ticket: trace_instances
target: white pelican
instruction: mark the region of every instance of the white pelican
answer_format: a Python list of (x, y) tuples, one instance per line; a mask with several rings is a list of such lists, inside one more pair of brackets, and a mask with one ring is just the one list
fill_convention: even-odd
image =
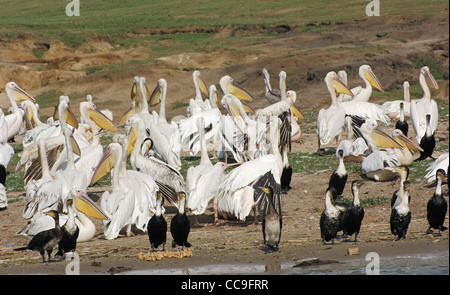
[(448, 152), (439, 156), (436, 160), (429, 164), (426, 170), (427, 171), (428, 171), (426, 175), (425, 174), (425, 178), (427, 178), (427, 183), (430, 183), (436, 180), (436, 172), (440, 169), (444, 170), (446, 173), (448, 178), (449, 168), (449, 154)]
[(266, 91), (265, 89), (265, 97), (270, 104), (273, 104), (280, 101), (282, 97), (282, 92), (286, 91), (285, 82), (286, 77), (286, 73), (282, 70), (279, 74), (280, 82), (279, 81), (280, 87), (281, 88), (277, 89), (272, 89), (270, 82), (270, 76), (267, 70), (264, 68), (262, 71), (263, 73)]
[(10, 161), (12, 156), (14, 153), (14, 149), (7, 143), (8, 139), (8, 127), (5, 118), (0, 108), (0, 165), (2, 165), (6, 169)]
[(220, 183), (224, 171), (227, 166), (224, 162), (219, 162), (213, 165), (210, 160), (207, 152), (206, 143), (204, 135), (204, 119), (200, 116), (197, 120), (197, 125), (199, 132), (201, 159), (199, 165), (190, 167), (187, 171), (186, 180), (186, 188), (188, 193), (187, 204), (187, 208), (191, 210), (194, 215), (196, 225), (199, 225), (197, 216), (204, 213), (209, 203), (214, 198), (213, 189)]
[(394, 129), (391, 134), (391, 136), (397, 143), (403, 147), (404, 148), (400, 149), (396, 148), (392, 150), (395, 152), (397, 158), (402, 166), (410, 166), (414, 160), (413, 156), (414, 156), (413, 152), (416, 151), (423, 151), (423, 149), (416, 143), (412, 141), (407, 137), (404, 135), (402, 131), (398, 129)]
[[(300, 117), (295, 116), (291, 111), (291, 141), (298, 141), (300, 140), (301, 132), (300, 126), (298, 122), (299, 119), (304, 120), (306, 120), (302, 112), (300, 116)], [(286, 92), (286, 96), (287, 100), (291, 99), (294, 104), (297, 98), (297, 96), (296, 91), (290, 90)]]
[(126, 227), (127, 229), (127, 236), (131, 235), (132, 216), (135, 209), (135, 192), (132, 187), (129, 187), (122, 185), (121, 180), (124, 175), (121, 175), (121, 171), (120, 166), (122, 162), (122, 146), (118, 143), (112, 143), (109, 144), (105, 151), (104, 155), (96, 171), (95, 175), (104, 168), (104, 165), (108, 165), (108, 168), (114, 167), (111, 179), (112, 185), (112, 192), (106, 191), (102, 194), (101, 201), (101, 209), (105, 212), (109, 219), (103, 222), (104, 226), (104, 232), (105, 238), (109, 240), (117, 238), (121, 230)]
[(227, 76), (224, 76), (220, 79), (219, 84), (224, 94), (232, 94), (241, 100), (248, 101), (253, 101), (253, 97), (244, 89), (236, 82), (230, 76), (226, 75)]
[(318, 149), (318, 154), (321, 155), (320, 149), (321, 145), (325, 145), (329, 143), (335, 137), (338, 142), (338, 138), (341, 133), (344, 126), (345, 120), (345, 111), (340, 107), (340, 103), (337, 101), (336, 92), (341, 93), (347, 93), (352, 96), (352, 93), (338, 77), (336, 73), (332, 71), (328, 73), (324, 79), (326, 85), (331, 97), (331, 106), (327, 109), (321, 109), (318, 114), (317, 121)]
[(24, 115), (27, 120), (31, 124), (32, 128), (27, 130), (23, 140), (23, 146), (26, 147), (42, 138), (46, 139), (52, 137), (59, 135), (61, 131), (60, 125), (58, 121), (55, 122), (51, 120), (51, 124), (40, 122), (38, 111), (36, 106), (32, 101), (26, 100), (22, 102), (21, 106), (24, 112)]
[(8, 140), (12, 138), (19, 132), (22, 125), (23, 115), (24, 117), (24, 111), (21, 109), (19, 109), (16, 102), (20, 102), (26, 100), (30, 100), (33, 102), (35, 101), (33, 97), (25, 91), (18, 86), (15, 82), (8, 82), (5, 87), (5, 89), (7, 96), (10, 101), (12, 109), (12, 114), (6, 116), (5, 119), (7, 123), (8, 129)]
[(200, 77), (200, 71), (196, 70), (195, 70), (192, 75), (195, 88), (195, 98), (191, 98), (189, 104), (189, 106), (190, 114), (193, 115), (197, 113), (205, 110), (210, 108), (208, 107), (210, 107), (207, 101), (204, 101), (202, 97), (202, 93), (204, 93), (204, 95), (208, 96), (208, 91), (206, 86), (202, 79)]
[(345, 119), (346, 122), (347, 138), (339, 143), (339, 145), (335, 151), (343, 150), (343, 157), (345, 161), (352, 162), (358, 162), (362, 163), (366, 157), (366, 153), (368, 149), (367, 143), (363, 137), (358, 137), (354, 135), (352, 123), (352, 116), (346, 116)]
[[(104, 115), (111, 121), (113, 121), (114, 117), (112, 111), (108, 109), (104, 109), (100, 111), (103, 115)], [(89, 102), (93, 103), (93, 98), (91, 94), (89, 94), (86, 96), (86, 100)], [(84, 120), (81, 116), (80, 120), (83, 124), (84, 122)]]
[(402, 149), (403, 147), (399, 144), (389, 135), (379, 129), (376, 121), (372, 119), (368, 119), (361, 127), (360, 130), (369, 147), (371, 152), (361, 164), (362, 171), (367, 177), (376, 181), (388, 181), (397, 176), (397, 167), (401, 164), (393, 151), (379, 149), (382, 148), (395, 148)]
[[(86, 192), (80, 189), (73, 188), (69, 197), (70, 198), (74, 199), (74, 210), (76, 215), (75, 222), (79, 229), (79, 234), (76, 242), (84, 242), (90, 240), (95, 236), (96, 230), (95, 224), (87, 217), (103, 220), (107, 220), (107, 215), (87, 196)], [(35, 235), (40, 232), (54, 227), (54, 220), (44, 214), (29, 223), (21, 230), (16, 234), (31, 238)], [(59, 214), (59, 222), (62, 227), (68, 219), (67, 214)]]
[(437, 84), (428, 67), (425, 66), (421, 68), (419, 78), (419, 82), (423, 90), (423, 97), (420, 99), (415, 99), (411, 101), (410, 108), (410, 116), (412, 124), (416, 134), (416, 139), (419, 144), (421, 140), (425, 133), (427, 124), (426, 123), (426, 115), (431, 115), (430, 125), (431, 133), (434, 133), (437, 127), (438, 121), (438, 110), (437, 103), (431, 98), (431, 94), (428, 86), (426, 81), (426, 77), (437, 91), (439, 89)]
[(255, 214), (255, 223), (257, 222), (256, 215), (256, 205), (261, 204), (264, 194), (259, 187), (263, 187), (269, 184), (278, 191), (281, 191), (280, 181), (283, 168), (282, 159), (278, 148), (279, 124), (279, 118), (272, 117), (269, 126), (271, 149), (271, 154), (265, 155), (244, 163), (223, 177), (221, 182), (215, 192), (215, 214), (215, 223), (218, 224), (218, 212), (223, 212), (234, 215), (237, 219), (244, 220), (249, 214), (252, 209)]
[(350, 89), (354, 96), (344, 95), (343, 101), (360, 101), (365, 102), (369, 101), (370, 97), (372, 93), (372, 86), (379, 90), (383, 92), (381, 85), (374, 73), (369, 65), (361, 65), (359, 68), (359, 75), (364, 82), (366, 87), (359, 86)]
[[(222, 99), (222, 105), (232, 117), (235, 123), (237, 128), (234, 128), (236, 132), (233, 145), (237, 147), (237, 150), (244, 154), (245, 159), (248, 160), (254, 159), (262, 155), (267, 154), (270, 147), (266, 140), (268, 126), (265, 121), (255, 120), (250, 118), (245, 111), (241, 102), (238, 98), (231, 94), (225, 94)], [(287, 136), (290, 137), (290, 130), (288, 130)]]
[(76, 169), (85, 171), (87, 178), (87, 183), (90, 183), (95, 170), (97, 167), (103, 155), (103, 147), (100, 138), (99, 128), (116, 132), (118, 130), (110, 119), (97, 109), (96, 105), (91, 102), (86, 101), (80, 103), (80, 114), (84, 121), (89, 127), (92, 133), (92, 139), (88, 146), (81, 148), (81, 155), (74, 160)]
[(141, 118), (134, 116), (130, 116), (127, 120), (127, 125), (132, 127), (131, 129), (128, 141), (128, 150), (132, 150), (130, 157), (130, 162), (133, 169), (140, 172), (151, 176), (158, 186), (160, 191), (166, 199), (177, 205), (178, 196), (177, 192), (186, 192), (184, 179), (178, 170), (153, 156), (148, 156), (144, 155), (151, 146), (152, 140), (146, 140), (147, 136), (143, 121)]
[(385, 110), (386, 114), (392, 119), (394, 118), (399, 119), (400, 117), (400, 104), (403, 103), (403, 107), (404, 115), (406, 116), (410, 116), (410, 90), (409, 92), (410, 85), (408, 81), (404, 81), (403, 84), (404, 96), (403, 94), (404, 99), (402, 100), (386, 101), (388, 102), (383, 103), (381, 107)]
[[(168, 123), (166, 117), (166, 108), (167, 86), (167, 81), (161, 77), (158, 82), (156, 87), (160, 90), (160, 110), (157, 118), (156, 126), (162, 135), (166, 136), (169, 146), (173, 153), (178, 159), (177, 161), (181, 163), (181, 137), (180, 132), (178, 126), (175, 122)], [(157, 117), (154, 115), (155, 119)]]

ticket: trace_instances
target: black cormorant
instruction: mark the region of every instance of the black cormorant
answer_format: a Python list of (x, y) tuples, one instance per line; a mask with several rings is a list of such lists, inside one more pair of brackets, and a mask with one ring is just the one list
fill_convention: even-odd
[(264, 205), (263, 212), (262, 228), (264, 244), (268, 250), (277, 250), (281, 238), (282, 224), (282, 216), (280, 211), (279, 213), (279, 206), (277, 209), (275, 198), (280, 198), (280, 196), (275, 196), (273, 188), (269, 186), (265, 188), (261, 188), (267, 197)]
[(432, 154), (434, 150), (436, 143), (435, 139), (434, 134), (431, 130), (430, 125), (431, 115), (427, 113), (426, 118), (426, 129), (425, 134), (421, 139), (419, 145), (423, 150), (423, 153), (421, 150), (420, 155), (420, 157), (414, 161), (419, 161), (427, 159), (429, 157), (433, 159)]
[(181, 246), (184, 251), (184, 247), (190, 247), (191, 245), (187, 240), (190, 230), (190, 222), (185, 212), (185, 203), (186, 197), (185, 193), (181, 192), (178, 194), (179, 204), (178, 213), (173, 217), (171, 221), (170, 228), (171, 234), (173, 238), (172, 244), (172, 248), (176, 247), (176, 245)]
[(157, 193), (156, 206), (156, 211), (149, 221), (147, 226), (149, 239), (152, 251), (155, 251), (162, 243), (162, 250), (164, 251), (165, 247), (167, 232), (167, 223), (162, 213), (162, 193), (158, 191)]
[(395, 126), (395, 129), (397, 129), (401, 130), (404, 135), (407, 136), (409, 127), (407, 122), (405, 121), (404, 114), (404, 103), (402, 102), (400, 102), (400, 116)]
[(5, 186), (6, 180), (7, 171), (4, 165), (2, 164), (0, 164), (0, 183), (4, 186)]
[(343, 151), (344, 150), (340, 149), (337, 151), (337, 155), (339, 159), (339, 163), (337, 168), (332, 174), (330, 177), (329, 182), (329, 187), (333, 187), (336, 189), (337, 193), (337, 197), (341, 196), (345, 187), (346, 182), (348, 177), (348, 174), (345, 167), (343, 157)]
[(47, 251), (48, 257), (48, 261), (51, 261), (51, 253), (53, 249), (59, 242), (62, 238), (63, 234), (63, 231), (59, 224), (59, 215), (57, 211), (53, 210), (45, 213), (50, 216), (55, 220), (55, 228), (39, 232), (39, 233), (34, 236), (26, 247), (13, 249), (16, 251), (20, 251), (29, 249), (30, 250), (39, 251), (42, 256), (43, 262), (45, 262), (45, 251)]
[(398, 198), (398, 196), (403, 194), (404, 184), (404, 182), (408, 180), (409, 174), (409, 168), (405, 166), (406, 167), (402, 167), (397, 171), (400, 175), (400, 178), (399, 189), (394, 192), (392, 197), (391, 200), (391, 209), (401, 203), (401, 198)]
[(433, 234), (432, 228), (440, 230), (436, 236), (441, 236), (440, 232), (448, 229), (443, 225), (447, 211), (448, 206), (447, 202), (443, 196), (442, 191), (442, 180), (446, 177), (446, 173), (443, 169), (439, 169), (436, 173), (436, 180), (437, 180), (435, 193), (433, 195), (430, 199), (427, 204), (427, 219), (430, 225), (426, 233), (429, 234)]
[(58, 251), (55, 255), (55, 257), (59, 257), (63, 258), (65, 253), (70, 252), (75, 252), (76, 248), (77, 239), (79, 234), (79, 229), (75, 221), (75, 214), (73, 206), (73, 198), (68, 198), (67, 201), (68, 218), (66, 222), (62, 227), (63, 235), (61, 239), (58, 244)]
[(332, 244), (334, 244), (334, 239), (341, 228), (342, 220), (342, 212), (332, 204), (332, 199), (334, 199), (337, 194), (337, 190), (333, 187), (329, 187), (326, 192), (325, 201), (325, 209), (322, 213), (320, 219), (320, 227), (322, 242), (324, 244), (332, 239)]
[(398, 196), (402, 200), (399, 204), (393, 207), (391, 211), (390, 223), (391, 233), (398, 238), (396, 240), (404, 239), (406, 235), (411, 218), (411, 212), (408, 205), (410, 196), (409, 191), (409, 182), (405, 181), (403, 185), (403, 193)]
[(357, 242), (357, 237), (360, 231), (361, 224), (364, 217), (364, 210), (360, 203), (359, 196), (359, 189), (362, 183), (361, 181), (356, 180), (352, 182), (352, 187), (353, 201), (351, 206), (343, 213), (342, 222), (343, 233), (345, 237), (355, 234), (354, 242)]

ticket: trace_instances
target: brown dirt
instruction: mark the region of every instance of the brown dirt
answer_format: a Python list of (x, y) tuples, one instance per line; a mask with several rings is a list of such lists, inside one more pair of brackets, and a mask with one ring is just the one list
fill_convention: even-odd
[[(264, 87), (261, 71), (265, 66), (273, 78), (272, 84), (278, 83), (277, 73), (282, 69), (288, 73), (287, 86), (298, 93), (298, 106), (304, 110), (318, 110), (330, 103), (322, 79), (328, 71), (346, 69), (351, 88), (359, 83), (358, 68), (362, 63), (370, 64), (379, 78), (385, 90), (400, 88), (403, 81), (408, 80), (412, 84), (418, 84), (418, 70), (414, 68), (413, 61), (418, 58), (431, 57), (448, 69), (448, 15), (444, 13), (427, 19), (395, 18), (381, 17), (334, 23), (334, 29), (324, 33), (308, 32), (290, 28), (258, 45), (241, 45), (239, 52), (223, 50), (180, 54), (163, 58), (148, 64), (136, 64), (133, 69), (108, 73), (88, 73), (86, 67), (136, 59), (147, 58), (145, 49), (113, 50), (107, 39), (91, 40), (76, 51), (57, 42), (43, 45), (25, 34), (23, 42), (13, 45), (0, 41), (0, 59), (6, 64), (0, 68), (0, 82), (15, 81), (34, 95), (54, 90), (70, 93), (91, 93), (99, 106), (110, 108), (117, 119), (128, 107), (130, 86), (135, 75), (146, 77), (151, 89), (161, 76), (168, 80), (168, 117), (184, 114), (185, 108), (170, 110), (173, 102), (187, 102), (194, 94), (191, 74), (193, 69), (201, 68), (203, 78), (207, 84), (217, 83), (222, 75), (229, 74), (256, 98), (251, 106), (258, 108), (268, 104), (263, 97)], [(357, 246), (361, 251), (361, 257), (370, 251), (377, 251), (382, 255), (431, 251), (435, 249), (448, 250), (448, 230), (439, 239), (427, 234), (426, 203), (434, 191), (434, 186), (427, 186), (425, 180), (413, 180), (411, 208), (413, 217), (406, 240), (395, 242), (389, 228), (390, 205), (386, 203), (367, 207), (358, 243), (345, 243), (339, 240), (332, 246), (320, 245), (319, 217), (323, 208), (325, 190), (331, 170), (308, 174), (294, 173), (291, 192), (283, 196), (283, 233), (279, 253), (267, 254), (261, 251), (262, 242), (261, 225), (254, 225), (252, 216), (245, 223), (221, 220), (220, 226), (193, 227), (189, 236), (194, 257), (181, 259), (172, 258), (154, 262), (140, 261), (135, 255), (149, 250), (147, 234), (139, 233), (132, 237), (122, 237), (110, 242), (104, 239), (100, 222), (95, 221), (98, 229), (96, 237), (91, 241), (79, 244), (77, 250), (82, 262), (81, 273), (106, 273), (112, 268), (138, 269), (188, 266), (212, 263), (263, 263), (268, 265), (309, 257), (339, 260), (348, 258), (346, 249)], [(13, 248), (26, 244), (27, 239), (14, 235), (26, 224), (20, 215), (24, 205), (24, 192), (9, 192), (10, 204), (8, 209), (0, 212), (0, 273), (64, 273), (66, 262), (42, 264), (38, 252), (13, 252)], [(300, 143), (294, 143), (293, 151), (309, 152), (316, 150), (315, 118), (311, 118), (310, 123), (301, 125), (304, 130)], [(362, 199), (375, 194), (389, 198), (398, 186), (398, 181), (379, 183), (367, 181), (361, 189)], [(34, 47), (48, 45), (49, 49), (40, 61), (30, 54)], [(437, 96), (444, 100), (448, 108), (448, 80), (442, 81)], [(440, 125), (436, 137), (448, 143), (448, 121)], [(212, 207), (200, 218), (200, 222), (213, 222)], [(105, 188), (89, 188), (90, 195), (99, 197)], [(0, 93), (0, 107), (7, 110), (9, 101)], [(42, 116), (48, 116), (53, 112), (52, 108), (41, 109)], [(173, 208), (168, 206), (167, 221), (175, 214)], [(216, 34), (229, 35), (231, 28), (225, 28)], [(351, 174), (348, 181), (360, 178), (360, 174)], [(40, 70), (49, 63), (56, 69)], [(350, 190), (347, 184), (344, 195), (349, 196)], [(2, 71), (8, 66), (11, 70), (5, 75)], [(41, 83), (31, 84), (31, 78)], [(133, 32), (146, 35), (152, 32)], [(448, 185), (444, 190), (448, 198)], [(449, 228), (448, 217), (444, 223)]]

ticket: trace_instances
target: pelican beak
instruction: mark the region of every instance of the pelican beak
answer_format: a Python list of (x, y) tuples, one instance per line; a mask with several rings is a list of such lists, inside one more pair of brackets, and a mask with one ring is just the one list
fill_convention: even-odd
[(225, 169), (229, 168), (230, 167), (238, 166), (244, 164), (241, 162), (239, 163), (227, 164)]
[(132, 104), (130, 108), (124, 113), (120, 119), (117, 124), (117, 126), (121, 125), (125, 123), (129, 115), (134, 115), (135, 113), (135, 104)]
[(366, 78), (369, 82), (370, 84), (377, 89), (382, 92), (384, 92), (379, 81), (371, 69), (364, 72), (365, 79)]
[(220, 105), (217, 93), (214, 93), (213, 96), (214, 103), (215, 103), (217, 107), (219, 107), (219, 103)]
[(134, 148), (138, 133), (138, 129), (137, 128), (133, 126), (130, 131), (128, 138), (127, 151), (127, 156), (129, 156), (133, 150)]
[(90, 185), (92, 185), (95, 183), (110, 171), (111, 171), (115, 164), (114, 157), (111, 157), (111, 153), (110, 152), (107, 148), (102, 158), (93, 175)]
[(426, 75), (433, 86), (437, 91), (439, 88), (437, 83), (435, 79), (431, 73), (428, 68), (425, 71)]
[(242, 101), (241, 101), (243, 108), (244, 109), (246, 113), (255, 114), (255, 110), (250, 106), (244, 102)]
[(31, 129), (35, 127), (35, 124), (33, 124), (33, 119), (32, 121), (33, 115), (32, 110), (26, 105), (24, 106), (22, 106), (22, 107), (24, 111), (24, 115), (26, 124), (27, 124), (27, 128)]
[(33, 102), (35, 102), (35, 100), (31, 95), (21, 88), (19, 86), (15, 85), (15, 86), (11, 88), (13, 97), (16, 102), (22, 102), (20, 101), (30, 100)]
[[(68, 124), (77, 129), (78, 127), (78, 122), (75, 116), (71, 110), (69, 109), (71, 108), (67, 108), (64, 113), (64, 119), (66, 122)], [(53, 116), (54, 120), (59, 120), (58, 107), (55, 107), (55, 110)]]
[(206, 97), (208, 97), (208, 91), (206, 85), (202, 79), (200, 78), (198, 78), (198, 82), (200, 91), (204, 94), (205, 94)]
[(395, 140), (401, 145), (411, 151), (418, 151), (423, 152), (423, 150), (419, 145), (408, 138), (404, 135), (402, 134), (400, 135), (395, 137)]
[(402, 146), (390, 136), (381, 130), (377, 127), (373, 130), (373, 131), (371, 135), (372, 140), (374, 141), (375, 145), (381, 148), (394, 148), (403, 149), (403, 146)]
[(88, 216), (93, 218), (105, 220), (109, 220), (108, 216), (91, 200), (88, 195), (84, 193), (80, 195), (78, 195), (75, 199), (75, 205), (77, 210), (83, 213)]
[(112, 132), (117, 132), (119, 131), (112, 121), (108, 118), (101, 112), (97, 109), (93, 109), (95, 110), (90, 110), (87, 112), (89, 117), (101, 128), (107, 130), (114, 131)]
[(233, 80), (228, 86), (228, 91), (238, 98), (245, 101), (253, 101), (253, 97), (237, 83)]
[(269, 194), (269, 189), (265, 187), (259, 187), (257, 188), (261, 189), (264, 193)]
[(296, 117), (301, 120), (304, 121), (306, 118), (299, 108), (292, 103), (291, 102), (290, 107), (291, 113)]
[(72, 147), (73, 153), (77, 154), (75, 155), (81, 156), (81, 150), (77, 142), (73, 136), (73, 133), (70, 137), (70, 142)]
[[(151, 107), (158, 105), (161, 101), (161, 97), (162, 93), (161, 88), (159, 83), (158, 82), (155, 88), (149, 97), (148, 102)], [(148, 88), (147, 91), (148, 93)]]
[(134, 100), (137, 94), (137, 83), (139, 82), (139, 78), (137, 77), (135, 77), (133, 83), (130, 95), (131, 100), (135, 101)]
[(337, 93), (341, 93), (346, 94), (353, 97), (354, 96), (350, 89), (338, 78), (334, 78), (332, 82), (333, 87)]

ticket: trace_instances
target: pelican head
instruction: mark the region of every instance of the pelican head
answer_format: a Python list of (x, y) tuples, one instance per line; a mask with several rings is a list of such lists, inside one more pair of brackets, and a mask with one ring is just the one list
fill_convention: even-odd
[(391, 134), (392, 138), (394, 138), (396, 142), (400, 144), (402, 147), (406, 148), (411, 151), (422, 151), (423, 153), (423, 150), (418, 144), (414, 142), (404, 135), (402, 131), (398, 129), (394, 129)]
[(6, 90), (7, 94), (11, 95), (13, 99), (17, 102), (21, 102), (26, 100), (30, 100), (33, 102), (35, 102), (35, 100), (31, 95), (21, 88), (14, 82), (8, 82), (5, 87), (5, 92)]
[(433, 87), (437, 90), (439, 89), (438, 85), (435, 79), (431, 73), (428, 67), (429, 66), (423, 66), (420, 71), (420, 75), (424, 75), (423, 76), (428, 78), (428, 79), (431, 83)]
[(364, 80), (366, 80), (374, 87), (380, 91), (384, 92), (379, 81), (375, 74), (373, 72), (370, 66), (368, 65), (361, 65), (359, 69), (359, 73), (360, 77)]
[(288, 102), (290, 106), (291, 113), (296, 117), (301, 120), (304, 121), (306, 118), (299, 108), (294, 104), (297, 98), (296, 92), (291, 90), (290, 90), (286, 92), (286, 99)]
[[(90, 217), (103, 220), (107, 220), (109, 219), (107, 215), (94, 203), (84, 190), (75, 188), (73, 189), (72, 190), (72, 198), (74, 198), (75, 202), (74, 202), (77, 210), (82, 213)], [(67, 202), (71, 201), (70, 197), (67, 201)]]
[(353, 97), (354, 96), (352, 92), (348, 88), (345, 84), (338, 76), (335, 71), (330, 71), (332, 72), (328, 72), (324, 79), (325, 82), (330, 93), (341, 93), (346, 94)]
[(80, 103), (80, 111), (86, 113), (90, 119), (96, 123), (98, 127), (103, 128), (101, 129), (112, 131), (117, 133), (118, 129), (111, 120), (107, 117), (99, 110), (98, 109), (94, 103), (87, 101)]
[(253, 101), (253, 97), (229, 76), (227, 75), (221, 78), (219, 83), (224, 94), (232, 94), (236, 96), (238, 98), (242, 100), (249, 101)]

